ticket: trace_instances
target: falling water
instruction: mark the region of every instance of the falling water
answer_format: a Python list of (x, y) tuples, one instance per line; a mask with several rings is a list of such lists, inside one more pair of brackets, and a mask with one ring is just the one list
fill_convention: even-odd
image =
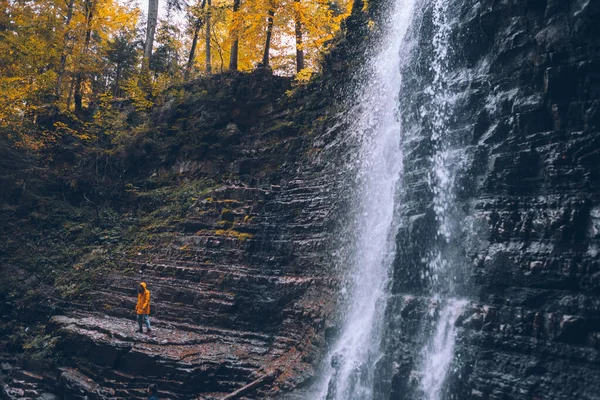
[(453, 188), (452, 176), (449, 166), (449, 152), (447, 148), (445, 139), (450, 107), (450, 98), (444, 77), (448, 67), (448, 50), (447, 41), (450, 27), (446, 20), (449, 0), (435, 0), (433, 8), (433, 23), (435, 31), (433, 41), (434, 56), (430, 67), (433, 73), (433, 79), (431, 84), (426, 90), (431, 96), (431, 101), (429, 105), (432, 124), (431, 138), (435, 149), (433, 156), (433, 175), (430, 183), (434, 194), (434, 209), (438, 226), (438, 235), (448, 243), (451, 235), (451, 230), (449, 218), (449, 212), (453, 202)]
[(394, 236), (397, 230), (394, 216), (397, 185), (402, 172), (401, 127), (398, 115), (398, 98), (402, 79), (400, 71), (402, 63), (407, 57), (408, 47), (404, 39), (410, 24), (416, 0), (392, 0), (386, 13), (388, 20), (383, 23), (381, 45), (374, 53), (365, 69), (365, 75), (356, 91), (356, 108), (349, 117), (353, 119), (351, 133), (360, 139), (359, 183), (354, 207), (356, 218), (355, 224), (349, 229), (355, 229), (354, 240), (349, 251), (351, 278), (347, 287), (349, 303), (345, 316), (345, 323), (328, 358), (330, 364), (319, 389), (318, 398), (332, 400), (366, 400), (372, 398), (374, 365), (381, 356), (379, 346), (381, 338), (386, 291), (390, 268), (395, 252)]
[(390, 270), (396, 252), (395, 241), (398, 225), (395, 200), (401, 198), (399, 185), (403, 167), (403, 137), (413, 135), (411, 127), (403, 127), (400, 120), (403, 110), (399, 109), (404, 67), (410, 63), (412, 44), (408, 34), (410, 26), (422, 17), (421, 10), (432, 10), (433, 50), (430, 67), (432, 79), (424, 92), (426, 96), (418, 112), (429, 122), (433, 151), (429, 184), (433, 193), (433, 206), (437, 228), (435, 246), (428, 258), (424, 278), (429, 280), (433, 303), (432, 314), (434, 321), (431, 334), (421, 352), (419, 382), (416, 397), (428, 400), (441, 400), (447, 375), (454, 359), (455, 323), (467, 302), (455, 298), (458, 261), (453, 257), (458, 223), (455, 213), (454, 182), (461, 154), (451, 147), (448, 128), (454, 102), (448, 88), (450, 22), (448, 15), (451, 0), (389, 0), (388, 8), (382, 14), (389, 17), (381, 26), (380, 45), (369, 58), (354, 98), (355, 106), (351, 107), (351, 136), (360, 139), (358, 181), (354, 206), (355, 222), (349, 227), (353, 232), (342, 236), (354, 238), (345, 255), (350, 278), (345, 288), (348, 304), (340, 334), (327, 358), (328, 365), (316, 393), (309, 397), (330, 400), (372, 400), (375, 365), (382, 357), (380, 346)]
[(433, 333), (421, 353), (421, 378), (419, 384), (420, 396), (426, 400), (439, 400), (443, 398), (443, 388), (454, 358), (455, 324), (467, 302), (453, 298), (456, 294), (456, 283), (460, 262), (453, 255), (453, 247), (457, 244), (453, 236), (456, 232), (459, 222), (456, 217), (454, 192), (456, 172), (460, 164), (460, 153), (450, 148), (449, 125), (453, 103), (453, 98), (448, 88), (449, 54), (449, 38), (451, 27), (449, 20), (449, 12), (450, 0), (435, 0), (432, 5), (433, 9), (433, 60), (430, 67), (434, 77), (426, 92), (431, 98), (425, 108), (431, 120), (431, 138), (434, 149), (432, 160), (432, 171), (429, 183), (433, 193), (433, 205), (437, 227), (437, 245), (428, 262), (428, 267), (434, 304), (438, 309)]
[(455, 331), (455, 324), (463, 309), (467, 302), (463, 300), (450, 299), (445, 306), (441, 309), (433, 336), (428, 344), (423, 351), (423, 374), (420, 383), (420, 388), (426, 400), (436, 400), (441, 398), (442, 391), (448, 371), (454, 357)]

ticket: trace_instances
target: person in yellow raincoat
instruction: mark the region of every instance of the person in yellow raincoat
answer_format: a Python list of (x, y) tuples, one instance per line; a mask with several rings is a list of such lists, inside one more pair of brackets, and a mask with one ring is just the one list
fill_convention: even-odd
[(150, 310), (150, 293), (145, 282), (141, 282), (138, 289), (138, 296), (136, 308), (137, 320), (139, 327), (138, 333), (143, 333), (142, 327), (144, 323), (147, 328), (147, 333), (151, 333), (151, 327), (149, 318)]

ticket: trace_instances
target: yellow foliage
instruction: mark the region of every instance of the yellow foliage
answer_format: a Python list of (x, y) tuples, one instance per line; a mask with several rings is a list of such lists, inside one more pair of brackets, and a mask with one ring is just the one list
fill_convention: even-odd
[(218, 229), (220, 230), (215, 230), (215, 235), (222, 236), (231, 237), (235, 238), (240, 241), (245, 241), (253, 237), (253, 235), (249, 233), (245, 233), (237, 231), (232, 229), (226, 230)]
[[(238, 40), (238, 70), (252, 70), (262, 62), (266, 39), (267, 21), (272, 16), (273, 22), (269, 64), (277, 74), (295, 75), (296, 69), (295, 53), (301, 49), (305, 58), (304, 69), (295, 76), (298, 83), (308, 82), (314, 72), (319, 71), (319, 59), (339, 30), (342, 20), (349, 14), (352, 0), (238, 0), (214, 0), (202, 10), (202, 0), (189, 0), (190, 6), (186, 9), (188, 25), (185, 29), (163, 17), (157, 30), (153, 56), (150, 63), (142, 62), (141, 11), (134, 0), (29, 0), (25, 1), (4, 1), (0, 11), (0, 127), (12, 126), (12, 135), (19, 135), (19, 145), (31, 150), (39, 150), (52, 145), (61, 137), (70, 136), (84, 142), (99, 142), (100, 133), (123, 132), (122, 120), (113, 104), (124, 100), (142, 114), (153, 107), (155, 97), (167, 91), (172, 99), (183, 95), (173, 88), (183, 83), (193, 34), (197, 33), (196, 49), (191, 70), (192, 78), (204, 69), (206, 54), (206, 23), (210, 14), (209, 39), (212, 73), (229, 69), (232, 45)], [(40, 117), (57, 113), (91, 122), (82, 131), (63, 123), (54, 124), (54, 132), (20, 133), (25, 122), (35, 125)], [(240, 5), (234, 12), (234, 4)]]
[[(99, 93), (93, 86), (92, 77), (99, 77), (107, 73), (106, 45), (122, 30), (135, 30), (140, 10), (122, 4), (121, 0), (84, 0), (80, 1), (50, 0), (29, 0), (25, 1), (6, 1), (0, 8), (0, 82), (0, 127), (8, 125), (18, 126), (27, 121), (35, 123), (37, 116), (56, 108), (64, 113), (73, 104), (75, 84), (79, 78), (83, 105), (90, 104)], [(48, 146), (57, 136), (72, 135), (83, 141), (92, 139), (87, 133), (79, 133), (60, 123), (54, 126), (56, 133), (42, 133), (33, 137), (19, 137), (20, 145), (32, 150), (38, 150)]]
[[(266, 36), (266, 25), (270, 10), (274, 11), (273, 35), (271, 41), (270, 64), (273, 69), (284, 74), (292, 74), (295, 70), (296, 43), (295, 38), (295, 23), (300, 21), (302, 28), (302, 45), (297, 46), (304, 51), (306, 66), (314, 71), (319, 69), (318, 62), (321, 52), (327, 48), (327, 44), (339, 30), (341, 22), (351, 11), (351, 0), (248, 0), (242, 1), (238, 12), (234, 12), (232, 6), (234, 0), (213, 0), (211, 11), (211, 63), (213, 72), (220, 72), (228, 68), (231, 45), (234, 39), (239, 38), (238, 70), (253, 70), (262, 60)], [(198, 43), (195, 60), (196, 65), (201, 67), (205, 66), (205, 53), (206, 47), (203, 32)], [(195, 21), (199, 18), (203, 20), (206, 16), (206, 11), (198, 12), (201, 1), (199, 0), (192, 9), (196, 10)], [(191, 26), (187, 29), (191, 34), (193, 30)]]
[(305, 68), (298, 72), (295, 79), (297, 83), (304, 83), (309, 82), (313, 74), (313, 70), (310, 68)]

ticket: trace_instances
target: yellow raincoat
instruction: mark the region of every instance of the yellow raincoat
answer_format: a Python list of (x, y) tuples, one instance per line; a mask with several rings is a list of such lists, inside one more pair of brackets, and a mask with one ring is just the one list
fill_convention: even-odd
[(138, 296), (136, 308), (137, 315), (150, 315), (150, 291), (146, 289), (146, 283), (142, 281), (140, 285), (144, 288), (143, 294), (138, 292)]

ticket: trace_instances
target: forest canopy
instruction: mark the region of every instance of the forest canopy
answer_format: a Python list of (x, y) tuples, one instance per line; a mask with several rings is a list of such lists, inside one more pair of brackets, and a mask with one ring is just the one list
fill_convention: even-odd
[[(58, 113), (71, 113), (80, 118), (88, 110), (97, 111), (100, 104), (115, 99), (131, 99), (140, 107), (148, 106), (156, 95), (168, 88), (202, 76), (232, 70), (249, 71), (260, 67), (270, 69), (276, 74), (308, 76), (319, 69), (319, 56), (339, 29), (342, 21), (351, 9), (351, 0), (140, 0), (148, 3), (148, 15), (144, 15), (136, 0), (0, 0), (0, 127), (36, 121), (37, 116), (50, 106)], [(166, 18), (157, 19), (159, 6), (167, 9)], [(175, 12), (183, 14), (185, 18), (174, 18)]]

